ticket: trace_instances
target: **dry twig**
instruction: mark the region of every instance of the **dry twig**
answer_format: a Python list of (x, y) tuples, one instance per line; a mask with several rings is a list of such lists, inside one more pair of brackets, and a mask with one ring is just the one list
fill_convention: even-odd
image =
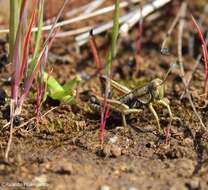
[(167, 42), (169, 39), (173, 31), (177, 24), (180, 19), (181, 13), (181, 9), (177, 14), (172, 23), (167, 33), (166, 34), (161, 46), (161, 53), (164, 54), (166, 53), (168, 49), (166, 43), (167, 45)]
[(142, 11), (141, 9), (137, 11), (136, 12), (135, 14), (122, 25), (121, 25), (120, 29), (120, 33), (123, 35), (126, 35), (132, 27), (136, 25), (140, 20), (141, 19), (145, 17), (151, 13), (165, 5), (170, 2), (172, 1), (170, 0), (157, 0), (153, 1), (153, 2), (146, 5), (142, 8)]
[[(63, 27), (64, 26), (75, 23), (91, 18), (108, 13), (114, 11), (115, 8), (113, 4), (112, 6), (108, 6), (100, 9), (91, 13), (84, 15), (82, 15), (65, 20), (61, 22), (58, 22), (55, 26), (55, 28)], [(51, 29), (53, 25), (47, 25), (43, 27), (42, 30), (45, 31), (51, 30)], [(127, 2), (121, 2), (120, 4), (120, 8), (123, 8), (128, 6), (130, 4)], [(9, 29), (0, 29), (0, 33), (9, 33)], [(132, 3), (137, 3), (141, 1), (142, 0), (132, 0)], [(33, 32), (37, 32), (38, 30), (38, 28), (36, 27), (32, 29)]]
[[(199, 54), (197, 57), (197, 59), (194, 66), (193, 67), (190, 75), (187, 81), (187, 88), (189, 88), (191, 82), (195, 72), (196, 72), (197, 69), (201, 61), (202, 55), (203, 54)], [(206, 36), (205, 42), (206, 40), (206, 46), (208, 43), (208, 33)], [(184, 97), (185, 93), (185, 91), (184, 91), (180, 98), (181, 99)]]
[(183, 82), (187, 96), (193, 110), (201, 125), (204, 131), (206, 128), (202, 120), (202, 119), (198, 113), (194, 104), (189, 90), (187, 86), (187, 82), (184, 76), (185, 76), (184, 68), (183, 64), (182, 51), (182, 43), (183, 33), (185, 22), (184, 18), (185, 18), (187, 6), (187, 3), (185, 2), (183, 2), (181, 6), (180, 15), (181, 18), (180, 18), (178, 30), (178, 58), (180, 69), (182, 82)]
[[(119, 23), (122, 24), (119, 31), (122, 35), (126, 35), (127, 32), (141, 19), (146, 17), (163, 6), (171, 1), (172, 0), (156, 0), (151, 3), (144, 5), (144, 7), (142, 9), (138, 10), (134, 10), (124, 15), (119, 18)], [(112, 21), (96, 26), (93, 30), (94, 35), (96, 35), (106, 31), (111, 28), (112, 28), (113, 24), (113, 22)], [(87, 32), (77, 36), (75, 38), (79, 46), (81, 46), (88, 42), (87, 41), (89, 37), (89, 32)], [(121, 9), (124, 4), (124, 3), (128, 3), (126, 2), (122, 2), (120, 5), (120, 7)]]

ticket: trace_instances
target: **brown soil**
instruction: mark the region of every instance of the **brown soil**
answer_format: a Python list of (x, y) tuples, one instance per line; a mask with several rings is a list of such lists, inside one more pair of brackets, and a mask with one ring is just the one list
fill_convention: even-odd
[[(180, 117), (181, 122), (176, 121), (172, 122), (170, 138), (167, 145), (163, 136), (156, 133), (156, 121), (148, 109), (144, 108), (143, 112), (135, 116), (136, 120), (130, 119), (128, 127), (124, 129), (120, 120), (113, 117), (108, 121), (105, 133), (105, 140), (102, 148), (99, 139), (99, 113), (90, 112), (86, 97), (88, 91), (100, 91), (98, 76), (89, 81), (83, 81), (78, 89), (77, 103), (73, 106), (58, 103), (48, 99), (43, 108), (43, 114), (53, 107), (58, 106), (42, 118), (41, 122), (35, 127), (33, 122), (15, 131), (9, 161), (5, 162), (3, 157), (9, 134), (8, 128), (1, 128), (7, 122), (6, 118), (7, 103), (1, 106), (0, 119), (1, 123), (0, 142), (1, 149), (0, 156), (0, 189), (30, 189), (97, 190), (105, 186), (109, 186), (111, 190), (131, 190), (135, 188), (139, 190), (208, 190), (208, 133), (202, 130), (200, 124), (193, 111), (187, 98), (179, 99), (184, 90), (179, 73), (179, 69), (175, 68), (167, 81), (166, 97), (170, 100), (170, 105), (174, 116)], [(170, 64), (176, 60), (177, 50), (177, 28), (174, 33), (170, 45), (170, 54), (165, 56), (160, 54), (160, 44), (178, 9), (178, 3), (172, 3), (160, 10), (161, 16), (154, 21), (144, 20), (144, 32), (142, 38), (141, 61), (138, 73), (129, 62), (129, 57), (134, 57), (134, 48), (138, 28), (134, 28), (127, 39), (123, 39), (118, 48), (118, 54), (113, 64), (113, 79), (132, 87), (142, 84), (158, 77), (163, 77), (167, 71)], [(72, 78), (78, 73), (82, 76), (94, 73), (95, 67), (89, 48), (86, 46), (81, 49), (79, 55), (75, 50), (75, 46), (71, 39), (56, 40), (52, 49), (52, 53), (59, 56), (59, 59), (55, 58), (50, 59), (53, 69), (53, 75), (62, 83)], [(192, 96), (198, 112), (206, 126), (208, 125), (207, 104), (204, 97), (199, 95), (203, 93), (203, 65), (201, 64), (195, 74), (191, 86)], [(187, 21), (187, 27), (184, 34), (184, 64), (187, 77), (196, 61), (188, 53), (188, 37), (193, 28), (188, 16)], [(34, 101), (31, 97), (25, 106), (21, 116), (16, 125), (27, 121), (34, 116)], [(110, 43), (106, 34), (96, 37), (103, 63), (105, 61), (106, 51)], [(5, 81), (9, 75), (8, 70), (9, 66), (1, 67), (1, 86), (9, 95), (9, 86)], [(160, 117), (162, 129), (167, 127), (169, 122), (167, 110), (157, 106), (157, 111)], [(195, 4), (189, 0), (189, 13), (200, 15), (203, 5), (199, 3)], [(108, 20), (112, 15), (92, 20), (88, 23)], [(201, 49), (197, 41), (195, 50), (197, 55)], [(71, 7), (79, 6), (80, 3), (73, 1)]]

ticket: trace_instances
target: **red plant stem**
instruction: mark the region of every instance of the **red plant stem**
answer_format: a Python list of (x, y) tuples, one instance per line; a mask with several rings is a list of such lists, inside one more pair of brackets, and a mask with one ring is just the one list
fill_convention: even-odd
[(198, 33), (201, 43), (203, 53), (205, 68), (205, 79), (204, 90), (207, 95), (208, 76), (208, 51), (206, 45), (206, 43), (204, 37), (202, 33), (202, 30), (197, 23), (194, 17), (191, 15), (192, 20), (194, 24), (197, 29)]
[(43, 60), (42, 60), (44, 57), (45, 52), (49, 50), (55, 38), (57, 31), (58, 30), (54, 31), (53, 36), (52, 35), (50, 40), (51, 41), (47, 40), (47, 45), (45, 45), (40, 53), (35, 66), (31, 74), (28, 79), (26, 79), (23, 91), (21, 96), (19, 100), (19, 106), (21, 107), (24, 101), (24, 100), (28, 93), (30, 88), (40, 69), (40, 66)]
[(28, 4), (28, 0), (24, 0), (22, 3), (21, 9), (20, 12), (18, 28), (17, 32), (16, 37), (14, 48), (14, 53), (12, 61), (12, 79), (11, 92), (11, 96), (14, 101), (15, 107), (17, 104), (18, 94), (19, 82), (20, 84), (19, 77), (19, 71), (20, 67), (19, 52), (20, 49), (19, 48), (21, 32), (21, 25), (23, 21), (23, 17), (25, 13)]
[(29, 25), (28, 30), (24, 38), (23, 45), (23, 49), (22, 60), (20, 68), (20, 72), (19, 77), (21, 77), (17, 80), (21, 81), (22, 80), (25, 67), (26, 67), (28, 54), (28, 47), (30, 42), (32, 30), (32, 28), (35, 23), (36, 14), (36, 10), (34, 9), (32, 13), (32, 15)]
[(165, 127), (167, 128), (164, 128), (165, 139), (164, 143), (166, 144), (164, 145), (168, 145), (168, 141), (170, 137), (170, 127)]
[[(105, 93), (104, 98), (103, 104), (101, 108), (101, 115), (100, 132), (100, 139), (102, 145), (104, 141), (104, 132), (106, 125), (107, 120), (109, 116), (109, 106), (107, 102), (108, 95), (107, 89), (106, 87), (106, 91), (107, 93)], [(93, 31), (91, 29), (89, 37), (89, 45), (92, 51), (92, 52), (94, 59), (95, 65), (96, 63), (97, 70), (96, 74), (100, 73), (103, 67), (97, 50), (97, 46), (93, 35)]]
[(48, 48), (47, 48), (44, 54), (43, 61), (42, 66), (41, 64), (42, 68), (41, 68), (39, 73), (40, 79), (36, 78), (37, 82), (37, 88), (36, 105), (36, 123), (39, 123), (41, 113), (41, 109), (42, 99), (44, 95), (47, 85), (47, 82), (44, 82), (44, 69), (47, 62), (48, 54)]
[(93, 35), (93, 31), (91, 29), (89, 36), (89, 45), (92, 51), (94, 59), (94, 61), (96, 65), (98, 71), (102, 69), (102, 64), (97, 50), (97, 46)]
[(44, 94), (44, 89), (45, 91), (44, 85), (43, 78), (42, 75), (40, 81), (37, 82), (37, 86), (36, 90), (37, 88), (36, 103), (36, 123), (39, 123), (40, 119), (41, 111), (41, 101)]
[(107, 120), (109, 116), (109, 105), (107, 103), (107, 98), (105, 95), (104, 98), (103, 104), (101, 110), (101, 116), (100, 131), (100, 140), (102, 145), (104, 141), (104, 132), (106, 125)]

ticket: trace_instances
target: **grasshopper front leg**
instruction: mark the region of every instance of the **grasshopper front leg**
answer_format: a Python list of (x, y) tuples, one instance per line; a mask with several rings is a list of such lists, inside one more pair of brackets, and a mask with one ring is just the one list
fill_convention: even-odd
[(174, 119), (170, 106), (167, 102), (167, 99), (165, 98), (162, 99), (157, 101), (158, 103), (166, 107), (168, 110), (169, 115), (171, 119), (171, 121)]
[(162, 133), (161, 129), (160, 124), (159, 118), (153, 106), (153, 103), (149, 103), (148, 106), (150, 110), (153, 114), (157, 122), (157, 127), (158, 125), (157, 129), (159, 133)]
[(171, 119), (171, 121), (174, 120), (176, 120), (180, 122), (181, 123), (182, 123), (181, 119), (178, 117), (174, 117), (171, 110), (170, 106), (167, 101), (167, 98), (163, 98), (163, 99), (158, 101), (158, 103), (166, 107), (168, 110), (169, 115)]

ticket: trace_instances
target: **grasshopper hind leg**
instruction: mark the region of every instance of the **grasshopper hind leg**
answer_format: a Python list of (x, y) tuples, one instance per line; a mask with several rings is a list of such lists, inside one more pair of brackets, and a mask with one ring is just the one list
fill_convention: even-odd
[(122, 119), (124, 127), (128, 126), (127, 125), (126, 119), (126, 115), (127, 115), (135, 113), (139, 113), (143, 110), (139, 109), (129, 109), (125, 110), (122, 114)]

